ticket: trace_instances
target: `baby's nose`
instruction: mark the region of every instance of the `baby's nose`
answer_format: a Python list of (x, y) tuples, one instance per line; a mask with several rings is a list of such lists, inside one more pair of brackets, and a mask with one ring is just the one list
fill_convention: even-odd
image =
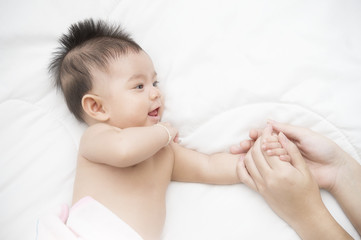
[(157, 88), (152, 88), (151, 92), (150, 93), (150, 97), (151, 99), (155, 99), (159, 98), (161, 94), (159, 89)]

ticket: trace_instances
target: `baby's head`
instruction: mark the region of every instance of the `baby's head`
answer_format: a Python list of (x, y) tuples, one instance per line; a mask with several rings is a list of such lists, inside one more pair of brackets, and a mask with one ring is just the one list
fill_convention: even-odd
[[(90, 124), (98, 122), (106, 122), (119, 127), (129, 127), (129, 121), (134, 122), (130, 125), (137, 126), (148, 125), (159, 120), (163, 109), (161, 96), (157, 87), (156, 75), (151, 59), (134, 40), (117, 26), (110, 25), (103, 21), (94, 21), (90, 19), (71, 25), (68, 34), (63, 35), (60, 39), (61, 46), (55, 54), (49, 68), (55, 81), (56, 86), (62, 90), (69, 109), (78, 120)], [(131, 113), (139, 111), (140, 105), (146, 105), (145, 100), (137, 105), (138, 100), (142, 94), (155, 95), (156, 104), (151, 98), (148, 104), (149, 110), (147, 114), (151, 121), (136, 123)]]

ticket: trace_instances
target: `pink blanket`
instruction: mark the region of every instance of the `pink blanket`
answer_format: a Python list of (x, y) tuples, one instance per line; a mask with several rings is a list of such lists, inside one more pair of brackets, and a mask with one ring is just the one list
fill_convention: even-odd
[(73, 206), (70, 210), (66, 205), (62, 205), (57, 211), (56, 213), (47, 215), (40, 218), (38, 222), (37, 233), (37, 240), (101, 240), (105, 239), (110, 240), (142, 240), (138, 233), (134, 230), (117, 216), (104, 206), (92, 198), (90, 197), (85, 197)]

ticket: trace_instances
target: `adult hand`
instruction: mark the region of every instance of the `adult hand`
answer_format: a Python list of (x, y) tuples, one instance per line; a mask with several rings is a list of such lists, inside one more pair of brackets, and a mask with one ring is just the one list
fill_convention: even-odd
[[(292, 158), (292, 163), (290, 162), (281, 161), (278, 156), (269, 156), (262, 151), (260, 147), (264, 144), (264, 140), (271, 136), (272, 129), (269, 125), (263, 132), (263, 136), (257, 139), (252, 148), (244, 157), (244, 161), (240, 161), (238, 170), (242, 181), (250, 187), (259, 192), (277, 213), (279, 215), (283, 218), (290, 212), (299, 211), (298, 207), (294, 208), (293, 206), (289, 208), (283, 204), (288, 203), (294, 205), (300, 200), (300, 204), (304, 202), (302, 199), (296, 196), (306, 196), (310, 191), (314, 194), (309, 195), (314, 197), (319, 203), (321, 200), (318, 187), (296, 146), (292, 143), (281, 133), (280, 136), (280, 141)], [(298, 188), (292, 188), (295, 184)], [(282, 202), (278, 200), (282, 198)]]
[(331, 192), (333, 191), (342, 170), (347, 164), (347, 154), (339, 146), (329, 139), (306, 128), (298, 127), (280, 123), (273, 121), (269, 121), (275, 132), (283, 132), (290, 140), (294, 142), (302, 154), (302, 155), (307, 162), (319, 186)]
[(359, 234), (361, 234), (361, 210), (359, 207), (361, 200), (361, 165), (354, 159), (331, 140), (307, 129), (279, 123), (272, 121), (270, 123), (275, 131), (279, 131), (284, 132), (287, 136), (293, 140), (300, 150), (305, 158), (320, 187), (327, 189), (337, 200), (352, 223), (355, 227)]
[(281, 145), (284, 147), (291, 158), (291, 162), (285, 161), (281, 161), (278, 156), (268, 156), (261, 148), (265, 139), (271, 137), (272, 129), (269, 125), (265, 129), (262, 136), (256, 140), (252, 148), (245, 157), (244, 161), (240, 161), (238, 169), (241, 180), (243, 182), (260, 193), (275, 212), (295, 229), (302, 239), (329, 239), (333, 238), (340, 239), (352, 239), (336, 222), (327, 210), (322, 201), (317, 184), (295, 144), (288, 140), (286, 136), (280, 133), (279, 138)]
[[(320, 188), (324, 188), (332, 193), (337, 190), (334, 189), (337, 185), (337, 181), (343, 174), (344, 168), (348, 168), (349, 162), (354, 160), (336, 144), (329, 139), (306, 128), (298, 127), (273, 121), (269, 121), (273, 129), (276, 133), (283, 132), (289, 139), (295, 143), (306, 161)], [(253, 145), (257, 138), (261, 136), (262, 132), (262, 129), (252, 129), (249, 134), (250, 140), (241, 141), (238, 146), (232, 146), (230, 150), (233, 154), (237, 154), (246, 153)]]

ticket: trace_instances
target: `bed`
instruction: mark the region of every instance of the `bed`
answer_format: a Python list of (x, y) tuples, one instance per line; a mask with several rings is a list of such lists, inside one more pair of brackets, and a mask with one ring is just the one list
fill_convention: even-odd
[[(60, 35), (65, 32), (70, 24), (86, 18), (105, 19), (123, 26), (152, 58), (159, 76), (160, 86), (166, 97), (166, 107), (163, 119), (178, 128), (182, 145), (207, 153), (228, 151), (229, 147), (248, 137), (248, 129), (265, 126), (267, 118), (310, 128), (331, 138), (360, 162), (361, 150), (361, 2), (357, 0), (338, 1), (334, 0), (305, 1), (287, 0), (264, 1), (238, 0), (173, 0), (89, 0), (37, 1), (16, 0), (0, 2), (0, 149), (0, 240), (36, 239), (37, 218), (62, 203), (70, 204), (79, 139), (85, 127), (77, 122), (67, 109), (61, 94), (55, 90), (49, 78), (47, 67)], [(270, 209), (260, 195), (243, 185), (221, 186), (172, 182), (167, 193), (167, 217), (162, 240), (204, 239), (299, 239), (298, 235)], [(335, 219), (356, 239), (361, 239), (333, 197), (323, 190), (322, 198)]]

